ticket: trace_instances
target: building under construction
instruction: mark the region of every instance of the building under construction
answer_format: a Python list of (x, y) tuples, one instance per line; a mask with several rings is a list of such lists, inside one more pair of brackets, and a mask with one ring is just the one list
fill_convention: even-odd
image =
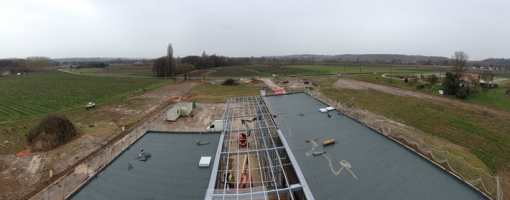
[(283, 199), (287, 200), (300, 199), (488, 199), (485, 195), (473, 187), (404, 146), (336, 110), (304, 93), (286, 95), (229, 98), (223, 119), (223, 132), (193, 133), (163, 133), (148, 132), (90, 179), (68, 198), (74, 199), (156, 199)]

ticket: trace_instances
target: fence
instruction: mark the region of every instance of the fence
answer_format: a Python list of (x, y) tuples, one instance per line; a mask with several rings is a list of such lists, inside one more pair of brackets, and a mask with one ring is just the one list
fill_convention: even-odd
[(479, 189), (493, 199), (502, 200), (503, 196), (498, 177), (490, 175), (481, 168), (478, 168), (471, 165), (462, 157), (453, 155), (447, 151), (444, 151), (433, 148), (426, 144), (421, 138), (414, 134), (406, 131), (406, 125), (397, 123), (377, 116), (366, 111), (360, 109), (353, 106), (349, 106), (343, 103), (334, 101), (317, 91), (305, 89), (305, 93), (337, 109), (345, 114), (374, 129), (385, 135), (393, 138), (397, 140), (404, 140), (409, 147), (416, 146), (417, 152), (432, 160), (440, 165), (446, 165), (450, 171), (466, 182)]

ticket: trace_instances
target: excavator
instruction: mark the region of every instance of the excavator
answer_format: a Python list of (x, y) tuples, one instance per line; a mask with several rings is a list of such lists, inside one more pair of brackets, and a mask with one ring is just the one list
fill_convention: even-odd
[(246, 147), (247, 143), (246, 145), (247, 136), (248, 138), (251, 134), (251, 131), (249, 125), (248, 127), (248, 122), (256, 122), (254, 121), (262, 119), (262, 116), (259, 110), (257, 116), (257, 117), (254, 118), (250, 120), (242, 119), (241, 118), (241, 123), (245, 125), (247, 132), (247, 134), (243, 133), (240, 133), (239, 136), (239, 146), (244, 147)]

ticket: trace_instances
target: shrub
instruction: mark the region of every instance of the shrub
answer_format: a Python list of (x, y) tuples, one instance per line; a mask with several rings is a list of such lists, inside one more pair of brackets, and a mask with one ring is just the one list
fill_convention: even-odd
[(230, 78), (230, 79), (225, 80), (222, 84), (223, 85), (238, 85), (238, 84), (235, 80)]
[(408, 83), (408, 78), (405, 78), (404, 81), (406, 83)]
[[(77, 130), (69, 119), (63, 115), (49, 114), (43, 118), (40, 123), (27, 134), (26, 135), (26, 141), (31, 147), (33, 151), (42, 150), (49, 150), (59, 146), (71, 140), (75, 136), (77, 135)], [(45, 133), (41, 137), (37, 137), (42, 133)]]
[(422, 83), (424, 84), (417, 85), (416, 88), (418, 90), (426, 88), (429, 88), (430, 86), (430, 84), (428, 83)]
[(427, 81), (431, 83), (430, 84), (434, 85), (435, 84), (437, 83), (439, 78), (438, 77), (437, 75), (433, 74), (431, 76), (430, 74), (427, 78)]
[(467, 99), (468, 95), (470, 94), (470, 90), (469, 87), (463, 87), (459, 89), (457, 93), (457, 97), (461, 99)]

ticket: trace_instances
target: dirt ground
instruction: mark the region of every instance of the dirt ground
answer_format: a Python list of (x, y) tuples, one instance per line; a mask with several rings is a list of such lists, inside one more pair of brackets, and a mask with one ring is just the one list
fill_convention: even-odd
[[(166, 121), (166, 111), (173, 106), (174, 102), (167, 102), (170, 97), (179, 96), (187, 96), (191, 89), (201, 84), (195, 81), (181, 81), (174, 84), (169, 84), (157, 89), (138, 95), (131, 96), (121, 103), (113, 103), (106, 105), (100, 105), (84, 114), (71, 119), (85, 134), (58, 148), (47, 152), (34, 152), (22, 157), (16, 157), (12, 155), (0, 155), (0, 193), (0, 199), (20, 199), (29, 198), (31, 192), (56, 180), (54, 176), (50, 181), (50, 169), (53, 175), (63, 172), (93, 152), (101, 148), (118, 135), (126, 134), (125, 138), (134, 139), (142, 133), (148, 130), (173, 131), (206, 131), (206, 127), (215, 119), (221, 119), (224, 113), (225, 104), (196, 104), (195, 117), (180, 118), (174, 122)], [(88, 175), (82, 171), (88, 171), (86, 165), (78, 165), (74, 172), (68, 175), (64, 184), (67, 189), (62, 189), (62, 184), (55, 184), (49, 194), (43, 192), (44, 198), (57, 199), (65, 193), (69, 193), (83, 181)], [(100, 166), (102, 160), (98, 160), (91, 168)], [(114, 143), (114, 145), (124, 145), (124, 140)], [(118, 149), (112, 148), (112, 152), (121, 150), (122, 146)], [(40, 194), (31, 199), (43, 198)], [(124, 132), (122, 126), (133, 124), (124, 128)], [(132, 132), (126, 133), (129, 127)], [(62, 192), (56, 192), (59, 188)]]

